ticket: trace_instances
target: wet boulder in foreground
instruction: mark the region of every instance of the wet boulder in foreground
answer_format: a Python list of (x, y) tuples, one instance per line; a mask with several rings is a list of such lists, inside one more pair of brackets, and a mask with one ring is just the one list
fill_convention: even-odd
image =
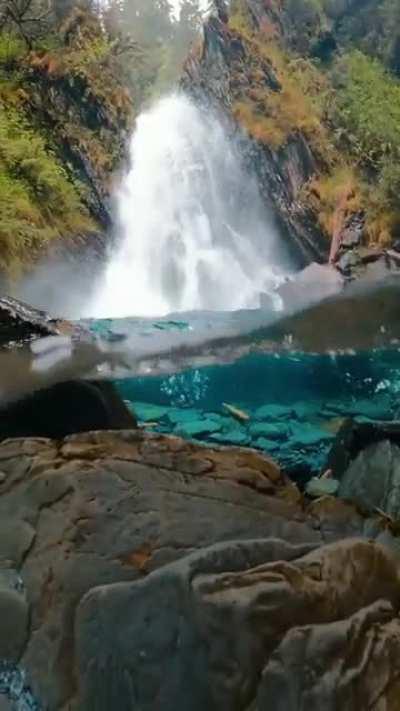
[(113, 383), (105, 381), (95, 381), (76, 380), (63, 382), (44, 388), (16, 401), (0, 407), (0, 440), (15, 437), (37, 437), (60, 438), (77, 433), (95, 430), (118, 430), (135, 428), (137, 424), (136, 418), (126, 406)]
[[(266, 538), (258, 541), (232, 542), (206, 549), (151, 575), (144, 581), (99, 587), (87, 594), (79, 606), (76, 621), (79, 673), (80, 707), (92, 711), (109, 711), (111, 697), (118, 708), (138, 708), (155, 711), (177, 708), (187, 711), (224, 711), (253, 709), (268, 711), (271, 707), (293, 711), (311, 708), (375, 709), (376, 694), (387, 709), (395, 710), (394, 690), (400, 692), (399, 672), (400, 628), (398, 613), (400, 602), (399, 569), (385, 549), (370, 541), (351, 539), (304, 553), (304, 547)], [(381, 660), (382, 653), (387, 661), (383, 671)]]
[[(380, 627), (384, 646), (390, 643), (389, 630), (395, 630), (392, 650), (396, 651), (396, 617), (399, 604), (398, 563), (393, 560), (390, 546), (383, 548), (370, 541), (382, 536), (384, 523), (379, 516), (364, 517), (354, 506), (329, 496), (308, 504), (271, 459), (251, 449), (200, 446), (177, 438), (131, 431), (86, 433), (55, 440), (39, 438), (9, 440), (0, 444), (0, 567), (11, 572), (4, 585), (17, 585), (18, 591), (2, 595), (4, 620), (19, 614), (20, 641), (14, 645), (4, 677), (0, 665), (0, 700), (12, 698), (11, 679), (20, 680), (21, 701), (34, 700), (28, 708), (110, 711), (127, 708), (200, 710), (245, 711), (257, 702), (254, 708), (267, 710), (268, 692), (278, 705), (278, 687), (288, 678), (287, 696), (302, 679), (286, 670), (299, 655), (298, 635), (323, 635), (307, 648), (308, 664), (329, 677), (332, 662), (330, 625), (338, 623), (350, 631), (337, 638), (337, 657), (346, 661), (354, 644), (366, 650), (373, 623)], [(370, 699), (380, 688), (373, 654), (370, 667), (357, 667), (358, 699)], [(332, 678), (327, 691), (315, 687), (316, 702), (336, 703), (341, 683)], [(395, 684), (395, 653), (387, 667), (387, 678)], [(279, 655), (278, 677), (273, 673), (275, 655)], [(30, 624), (25, 626), (28, 605)], [(10, 643), (4, 634), (3, 649)]]

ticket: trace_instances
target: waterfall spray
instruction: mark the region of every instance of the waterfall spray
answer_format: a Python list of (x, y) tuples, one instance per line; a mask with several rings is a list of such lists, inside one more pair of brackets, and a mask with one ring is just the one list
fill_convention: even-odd
[(88, 310), (88, 315), (96, 317), (155, 316), (174, 311), (201, 309), (232, 310), (259, 306), (260, 292), (270, 291), (281, 278), (279, 250), (271, 218), (258, 192), (257, 185), (244, 170), (240, 160), (221, 123), (216, 116), (197, 107), (185, 95), (175, 94), (159, 101), (153, 108), (139, 116), (130, 147), (131, 167), (123, 181), (117, 197), (119, 237), (104, 274)]

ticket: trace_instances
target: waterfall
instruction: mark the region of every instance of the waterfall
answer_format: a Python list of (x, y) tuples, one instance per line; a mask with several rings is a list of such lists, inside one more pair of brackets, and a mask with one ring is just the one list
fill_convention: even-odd
[(86, 314), (93, 317), (160, 316), (174, 311), (203, 310), (230, 310), (259, 307), (260, 293), (270, 291), (282, 277), (277, 239), (271, 218), (259, 194), (256, 182), (245, 172), (235, 148), (217, 117), (208, 111), (200, 109), (182, 94), (174, 94), (161, 100), (152, 108), (138, 117), (130, 148), (130, 168), (123, 180), (117, 196), (118, 218), (117, 239), (105, 271)]

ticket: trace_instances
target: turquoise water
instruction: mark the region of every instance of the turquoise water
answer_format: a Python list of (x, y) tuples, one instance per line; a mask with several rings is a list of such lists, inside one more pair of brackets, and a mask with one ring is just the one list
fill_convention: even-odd
[[(207, 444), (251, 446), (267, 453), (279, 462), (287, 472), (299, 480), (323, 471), (334, 438), (346, 418), (351, 417), (364, 421), (392, 420), (400, 417), (400, 353), (396, 350), (377, 350), (340, 355), (314, 355), (303, 353), (253, 353), (230, 363), (188, 368), (182, 372), (117, 380), (116, 384), (124, 399), (137, 415), (140, 423), (151, 431), (170, 433)], [(102, 321), (91, 324), (92, 330), (112, 339), (123, 333), (142, 332), (151, 336), (157, 330), (182, 333), (196, 328), (195, 321), (169, 319), (154, 322), (132, 319), (121, 321)], [(242, 416), (236, 414), (227, 405), (241, 411)]]
[[(170, 433), (207, 443), (249, 446), (265, 451), (281, 463), (284, 468), (294, 476), (302, 477), (322, 471), (332, 442), (344, 419), (350, 416), (365, 421), (393, 420), (399, 416), (400, 358), (398, 353), (376, 353), (337, 357), (300, 355), (279, 357), (266, 355), (249, 356), (233, 364), (196, 369), (169, 376), (130, 379), (117, 382), (120, 392), (136, 413), (140, 421), (155, 431)], [(249, 420), (239, 421), (226, 409), (226, 404), (233, 406), (247, 415)]]

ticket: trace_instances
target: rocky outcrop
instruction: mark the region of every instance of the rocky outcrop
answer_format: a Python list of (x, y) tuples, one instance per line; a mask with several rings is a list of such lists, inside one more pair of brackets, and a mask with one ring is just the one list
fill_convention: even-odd
[(373, 247), (366, 247), (364, 243), (364, 220), (362, 216), (355, 214), (346, 221), (340, 237), (340, 245), (334, 261), (335, 267), (346, 280), (353, 280), (376, 281), (394, 273), (398, 273), (400, 268), (400, 255), (396, 249), (386, 249), (379, 246)]
[[(110, 203), (113, 175), (126, 155), (126, 145), (133, 122), (132, 100), (128, 89), (121, 80), (120, 68), (113, 60), (93, 62), (95, 42), (107, 42), (101, 23), (94, 15), (77, 8), (65, 21), (62, 27), (58, 28), (62, 51), (32, 51), (27, 60), (25, 83), (27, 89), (26, 98), (29, 111), (33, 113), (51, 138), (51, 144), (67, 171), (79, 185), (83, 186), (82, 199), (101, 228), (108, 228), (112, 221)], [(87, 234), (86, 239), (93, 239), (93, 234)]]
[(364, 448), (343, 475), (339, 490), (339, 495), (358, 504), (371, 511), (381, 510), (395, 521), (400, 521), (400, 447), (389, 440), (383, 440)]
[[(396, 421), (390, 421), (390, 412), (387, 421), (375, 422), (371, 421), (374, 410), (375, 402), (371, 401), (369, 411), (364, 408), (364, 414), (360, 409), (358, 413), (349, 413), (337, 435), (329, 456), (328, 465), (336, 477), (341, 479), (352, 464), (364, 450), (371, 446), (386, 441), (400, 447), (400, 423)], [(376, 419), (384, 420), (388, 410), (384, 407), (377, 415)], [(363, 416), (365, 421), (352, 419), (349, 414), (356, 414)], [(364, 405), (369, 405), (367, 400)]]
[[(301, 190), (317, 170), (317, 161), (309, 144), (301, 132), (291, 135), (285, 145), (275, 150), (239, 132), (236, 136), (239, 150), (249, 170), (257, 177), (261, 192), (266, 202), (275, 213), (278, 226), (292, 255), (301, 267), (312, 261), (327, 261), (329, 244), (318, 226), (316, 217), (300, 199)], [(251, 87), (251, 77), (246, 72), (246, 67), (251, 67), (251, 58), (245, 45), (235, 33), (230, 32), (227, 25), (218, 17), (211, 16), (204, 26), (204, 38), (200, 52), (192, 52), (186, 63), (182, 87), (201, 103), (210, 103), (219, 110), (223, 109), (230, 122), (233, 103), (239, 90)], [(272, 11), (277, 27), (283, 27), (279, 14), (278, 3), (251, 3), (253, 21), (259, 28)], [(271, 64), (266, 59), (257, 69), (263, 73), (263, 84), (271, 91), (279, 90), (279, 84)], [(232, 133), (238, 126), (231, 125)]]
[(395, 531), (399, 525), (400, 515), (400, 425), (399, 421), (376, 422), (347, 419), (338, 434), (331, 450), (327, 464), (333, 476), (341, 481), (338, 493), (341, 498), (348, 500), (367, 511), (378, 511), (385, 517)]
[(13, 437), (38, 437), (61, 438), (72, 434), (94, 430), (117, 430), (135, 428), (137, 424), (135, 417), (125, 404), (112, 383), (105, 381), (96, 381), (76, 380), (57, 383), (51, 387), (43, 388), (21, 399), (0, 408), (0, 441)]
[[(307, 668), (320, 670), (311, 680), (315, 703), (336, 704), (352, 675), (330, 677), (334, 651), (340, 667), (351, 662), (353, 649), (364, 650), (365, 664), (354, 666), (357, 709), (383, 695), (391, 711), (390, 693), (396, 677), (395, 652), (378, 674), (378, 649), (397, 650), (396, 616), (399, 605), (398, 565), (389, 550), (367, 540), (381, 537), (386, 523), (378, 517), (364, 518), (352, 505), (327, 497), (306, 505), (297, 489), (271, 460), (251, 450), (200, 447), (176, 438), (133, 431), (79, 434), (59, 441), (44, 439), (10, 440), (0, 445), (0, 563), (1, 651), (6, 667), (0, 669), (0, 692), (12, 697), (11, 681), (19, 679), (19, 700), (34, 699), (47, 709), (168, 709), (267, 709), (265, 697), (278, 701), (286, 678), (289, 684), (282, 697), (298, 709), (295, 692), (306, 681), (291, 671), (291, 663), (307, 658)], [(11, 644), (5, 625), (12, 619), (15, 633)], [(331, 680), (327, 686), (316, 683), (322, 674)], [(340, 623), (336, 638), (332, 634), (334, 624)]]
[(72, 335), (75, 331), (77, 334), (79, 329), (72, 324), (62, 319), (51, 318), (48, 313), (34, 308), (22, 302), (10, 297), (2, 297), (0, 300), (0, 347), (8, 346), (16, 343), (20, 344), (33, 338), (65, 334)]
[(344, 279), (336, 269), (329, 265), (320, 265), (316, 263), (312, 263), (289, 280), (280, 285), (276, 291), (282, 299), (284, 309), (288, 311), (292, 311), (307, 307), (312, 304), (337, 295), (343, 290), (345, 282)]
[[(296, 710), (328, 708), (362, 709), (394, 708), (394, 695), (400, 691), (398, 653), (400, 649), (400, 625), (397, 615), (400, 604), (399, 571), (388, 553), (373, 543), (357, 539), (321, 548), (304, 556), (300, 547), (269, 540), (220, 546), (202, 552), (151, 576), (143, 582), (104, 587), (90, 592), (80, 605), (77, 618), (79, 668), (81, 680), (82, 709), (108, 711), (111, 698), (120, 709), (138, 708), (159, 711), (173, 707), (188, 711), (232, 711), (267, 711), (271, 708)], [(389, 660), (384, 669), (380, 659), (384, 650)]]
[[(342, 130), (335, 127), (328, 107), (314, 113), (310, 97), (334, 90), (324, 83), (327, 73), (322, 72), (318, 81), (310, 68), (310, 57), (326, 65), (340, 46), (341, 20), (355, 11), (363, 12), (358, 2), (353, 9), (347, 2), (336, 12), (332, 2), (327, 10), (310, 1), (286, 3), (279, 0), (243, 0), (230, 6), (231, 17), (224, 12), (214, 12), (205, 23), (203, 42), (193, 50), (186, 63), (182, 86), (200, 103), (213, 106), (227, 117), (227, 122), (238, 143), (238, 149), (250, 172), (255, 174), (265, 201), (275, 214), (277, 225), (295, 263), (302, 267), (313, 261), (337, 263), (340, 272), (348, 278), (381, 279), (389, 270), (398, 268), (400, 260), (390, 251), (378, 249), (375, 258), (363, 252), (362, 245), (372, 242), (384, 243), (383, 235), (379, 238), (371, 231), (367, 205), (363, 198), (356, 200), (343, 181), (343, 194), (324, 196), (323, 182), (334, 174), (335, 166), (348, 164), (349, 145), (337, 139)], [(302, 66), (304, 70), (304, 87), (295, 97), (297, 85), (302, 85)], [(300, 121), (293, 120), (298, 106), (301, 117)], [(307, 88), (307, 82), (318, 84), (316, 89)], [(294, 66), (300, 70), (292, 77)]]

